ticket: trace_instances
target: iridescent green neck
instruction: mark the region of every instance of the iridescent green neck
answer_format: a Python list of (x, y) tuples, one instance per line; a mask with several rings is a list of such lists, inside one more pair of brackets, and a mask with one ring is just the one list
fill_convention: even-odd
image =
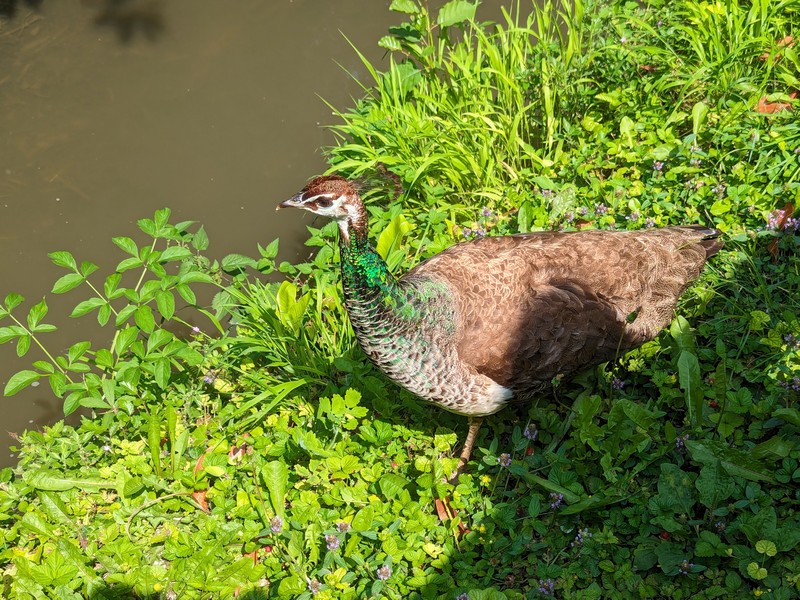
[(365, 227), (349, 222), (340, 224), (340, 240), (339, 238), (343, 287), (348, 304), (359, 303), (357, 304), (373, 303), (389, 308), (396, 308), (403, 302), (404, 296), (401, 292), (397, 279), (393, 276), (384, 260), (369, 243)]

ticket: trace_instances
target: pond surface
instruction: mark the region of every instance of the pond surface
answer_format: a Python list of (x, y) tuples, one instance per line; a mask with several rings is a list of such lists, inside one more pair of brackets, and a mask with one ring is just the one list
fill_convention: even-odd
[[(29, 307), (47, 293), (50, 313), (45, 321), (57, 324), (59, 331), (46, 337), (55, 353), (93, 334), (85, 321), (66, 318), (74, 305), (87, 297), (77, 290), (63, 297), (48, 294), (54, 281), (66, 272), (51, 264), (46, 253), (59, 249), (99, 264), (104, 277), (124, 255), (111, 243), (112, 236), (125, 235), (139, 239), (136, 221), (167, 205), (173, 212), (172, 221), (191, 220), (203, 222), (212, 242), (207, 254), (218, 259), (231, 252), (255, 255), (257, 243), (264, 245), (280, 234), (283, 258), (298, 253), (308, 219), (275, 211), (275, 205), (300, 189), (306, 180), (326, 168), (318, 148), (333, 143), (333, 136), (319, 126), (337, 121), (320, 97), (344, 109), (360, 94), (359, 85), (339, 65), (359, 78), (367, 73), (340, 31), (373, 61), (380, 63), (384, 53), (375, 43), (400, 16), (388, 12), (388, 0), (235, 0), (86, 0), (80, 2), (57, 0), (0, 0), (0, 167), (0, 299), (13, 290), (25, 295)], [(14, 462), (9, 434), (53, 422), (62, 416), (61, 406), (45, 384), (9, 398), (0, 397), (0, 467)], [(10, 375), (42, 357), (34, 347), (22, 361), (16, 358), (13, 344), (0, 345), (0, 386), (4, 387)]]

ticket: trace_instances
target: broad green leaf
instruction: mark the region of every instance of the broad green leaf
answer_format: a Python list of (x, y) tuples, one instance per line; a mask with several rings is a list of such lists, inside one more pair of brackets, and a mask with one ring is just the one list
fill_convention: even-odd
[(758, 563), (752, 562), (747, 565), (746, 570), (747, 574), (752, 578), (757, 580), (761, 580), (765, 579), (768, 575), (767, 569), (763, 567), (759, 567)]
[(774, 542), (767, 540), (760, 540), (755, 544), (756, 551), (767, 556), (772, 557), (777, 554), (777, 548)]
[(48, 381), (53, 392), (55, 396), (61, 398), (64, 394), (67, 383), (66, 375), (58, 371), (51, 373), (48, 377)]
[(7, 311), (11, 311), (23, 302), (24, 302), (24, 297), (19, 294), (12, 292), (5, 297), (4, 301), (4, 305)]
[(370, 531), (372, 528), (372, 524), (374, 516), (374, 511), (373, 507), (368, 505), (361, 508), (355, 515), (351, 524), (352, 528), (356, 531), (362, 532), (363, 531)]
[(48, 309), (45, 298), (31, 308), (27, 316), (27, 321), (29, 329), (34, 329), (36, 326), (47, 313)]
[(4, 396), (11, 396), (27, 387), (42, 377), (42, 375), (32, 370), (22, 370), (11, 376), (5, 387), (4, 392)]
[(152, 333), (155, 327), (155, 321), (152, 310), (148, 305), (141, 305), (136, 310), (134, 314), (134, 320), (137, 326), (146, 333)]
[(16, 325), (11, 325), (13, 326), (0, 327), (0, 344), (5, 343), (11, 340), (23, 335), (27, 335), (26, 331), (23, 327)]
[[(800, 428), (800, 410), (792, 407), (781, 407), (772, 412), (773, 416), (782, 420), (787, 423), (794, 425), (796, 427)], [(0, 339), (0, 343), (2, 343), (2, 339)]]
[(696, 355), (692, 352), (684, 350), (680, 352), (678, 363), (679, 384), (685, 395), (687, 406), (689, 407), (692, 420), (695, 429), (699, 429), (702, 425), (702, 421), (704, 393), (702, 387), (701, 375), (699, 363)]
[(105, 295), (109, 298), (115, 298), (120, 293), (118, 289), (120, 283), (122, 278), (122, 273), (114, 273), (106, 277), (104, 284), (104, 291)]
[(281, 461), (271, 461), (264, 466), (262, 474), (265, 484), (269, 492), (270, 499), (273, 509), (278, 516), (283, 516), (285, 508), (284, 506), (286, 490), (288, 483), (288, 469), (286, 464)]
[(402, 47), (401, 43), (395, 37), (390, 35), (387, 35), (380, 38), (378, 42), (378, 46), (386, 49), (392, 51), (399, 51)]
[(91, 262), (87, 261), (82, 261), (81, 265), (80, 272), (83, 276), (84, 279), (94, 272), (98, 270), (99, 266)]
[(766, 466), (753, 458), (750, 454), (716, 441), (707, 439), (702, 441), (692, 440), (686, 441), (686, 446), (692, 459), (696, 462), (707, 465), (714, 465), (718, 460), (728, 474), (737, 477), (741, 477), (753, 481), (766, 481), (771, 483), (775, 482), (773, 474), (775, 468)]
[(58, 279), (53, 286), (52, 293), (59, 294), (64, 293), (77, 287), (84, 281), (84, 277), (77, 273), (69, 273)]
[(127, 253), (134, 257), (138, 259), (139, 255), (139, 251), (138, 247), (134, 241), (130, 238), (125, 236), (120, 236), (118, 237), (113, 237), (112, 239), (113, 243)]
[(162, 317), (166, 320), (172, 319), (175, 309), (175, 300), (171, 291), (160, 290), (155, 293), (157, 308)]
[(721, 463), (718, 461), (712, 465), (704, 465), (701, 469), (700, 474), (695, 481), (695, 485), (699, 493), (699, 499), (702, 504), (709, 508), (714, 508), (718, 507), (730, 497), (734, 492), (736, 488), (733, 478), (722, 468)]
[(44, 537), (55, 537), (53, 529), (51, 525), (42, 519), (36, 513), (30, 512), (23, 515), (19, 522), (20, 525), (38, 535)]
[(64, 524), (70, 525), (74, 522), (67, 511), (66, 505), (58, 495), (41, 490), (37, 494), (48, 517), (53, 521)]
[(71, 364), (79, 359), (84, 356), (91, 346), (91, 342), (87, 341), (82, 341), (74, 344), (70, 347), (67, 354), (69, 363)]
[(205, 230), (203, 226), (200, 226), (198, 230), (193, 234), (191, 242), (192, 245), (196, 250), (201, 252), (207, 250), (209, 246), (209, 239)]
[(409, 482), (407, 479), (394, 473), (385, 473), (381, 478), (379, 484), (382, 492), (385, 497), (390, 500), (398, 496)]
[[(230, 273), (240, 271), (248, 267), (256, 267), (256, 261), (250, 257), (239, 254), (229, 254), (222, 259), (221, 265), (223, 270)], [(183, 277), (181, 282), (184, 282)]]
[(159, 261), (162, 263), (186, 259), (191, 257), (192, 255), (191, 251), (187, 248), (183, 246), (169, 246), (160, 254)]
[(303, 577), (298, 573), (294, 573), (280, 580), (277, 591), (280, 598), (298, 598), (302, 594), (307, 591), (307, 584)]
[(788, 456), (797, 446), (794, 442), (788, 441), (780, 435), (776, 435), (750, 449), (752, 456), (757, 459), (765, 459), (769, 461), (778, 461)]
[(713, 216), (721, 216), (731, 211), (732, 204), (728, 198), (722, 198), (715, 201), (711, 206), (709, 210)]
[(284, 325), (291, 329), (296, 336), (299, 333), (303, 316), (311, 298), (309, 293), (305, 294), (298, 299), (296, 297), (298, 288), (295, 284), (285, 279), (281, 284), (276, 295), (276, 302), (278, 309), (278, 314), (281, 321)]
[(115, 269), (121, 273), (131, 269), (136, 268), (142, 266), (142, 262), (139, 258), (135, 257), (130, 257), (119, 262)]
[(620, 135), (626, 142), (628, 147), (631, 148), (634, 146), (634, 140), (633, 135), (635, 131), (635, 125), (634, 121), (627, 116), (623, 116), (620, 122)]
[(115, 354), (120, 355), (126, 351), (138, 336), (139, 330), (133, 327), (127, 327), (118, 332), (114, 348)]
[(75, 488), (84, 488), (95, 489), (112, 488), (116, 487), (115, 481), (87, 478), (67, 477), (58, 472), (49, 470), (39, 469), (28, 469), (23, 472), (23, 480), (32, 487), (39, 490), (54, 491), (63, 491)]
[(440, 9), (437, 18), (437, 24), (442, 27), (446, 27), (469, 20), (474, 19), (477, 6), (477, 3), (473, 3), (466, 0), (451, 0)]
[(17, 356), (20, 357), (24, 356), (30, 348), (31, 344), (31, 335), (26, 334), (19, 337), (17, 341), (16, 352)]
[(414, 227), (401, 213), (393, 218), (384, 230), (380, 234), (378, 238), (376, 250), (382, 258), (387, 259), (390, 252), (401, 245), (402, 240), (406, 233)]
[(680, 511), (686, 514), (692, 514), (693, 508), (695, 504), (694, 495), (694, 475), (680, 469), (677, 465), (670, 463), (662, 463), (660, 466), (661, 473), (658, 481), (658, 494), (664, 498), (668, 499), (679, 507)]
[(695, 350), (694, 334), (688, 321), (682, 316), (677, 316), (670, 325), (670, 335), (676, 343), (679, 350), (694, 352)]
[(71, 253), (66, 251), (57, 251), (49, 253), (48, 256), (55, 265), (58, 266), (76, 271), (78, 270), (76, 261)]
[(388, 10), (409, 14), (415, 14), (419, 12), (419, 8), (413, 0), (392, 0)]
[(692, 113), (692, 122), (693, 132), (695, 136), (699, 135), (706, 123), (709, 110), (707, 105), (703, 102), (698, 102), (693, 106)]
[(122, 496), (125, 498), (130, 498), (135, 496), (141, 492), (145, 487), (144, 483), (140, 477), (132, 477), (126, 481), (123, 487), (122, 492)]

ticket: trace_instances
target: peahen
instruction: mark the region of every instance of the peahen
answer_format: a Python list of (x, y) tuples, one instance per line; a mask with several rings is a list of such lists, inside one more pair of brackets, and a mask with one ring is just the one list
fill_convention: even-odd
[(672, 319), (677, 299), (700, 273), (706, 260), (721, 248), (720, 231), (696, 225), (634, 231), (545, 232), (480, 238), (455, 245), (424, 261), (398, 279), (368, 241), (368, 217), (356, 183), (335, 175), (313, 178), (299, 193), (278, 206), (300, 208), (338, 221), (344, 299), (356, 337), (369, 359), (392, 380), (416, 395), (454, 413), (469, 416), (469, 431), (459, 462), (459, 472), (468, 461), (482, 418), (500, 411), (512, 398), (527, 399), (542, 391), (557, 377), (567, 376), (614, 358), (654, 338)]

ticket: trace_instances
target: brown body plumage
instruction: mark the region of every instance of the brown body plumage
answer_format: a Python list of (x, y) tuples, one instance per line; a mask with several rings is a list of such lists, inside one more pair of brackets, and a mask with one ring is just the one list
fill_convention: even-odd
[(720, 231), (697, 226), (615, 232), (611, 231), (547, 232), (484, 238), (457, 244), (421, 263), (398, 280), (368, 243), (366, 214), (356, 186), (341, 177), (318, 177), (280, 207), (295, 207), (338, 220), (345, 300), (357, 338), (369, 358), (391, 378), (414, 393), (448, 410), (470, 416), (470, 430), (460, 464), (467, 461), (482, 416), (499, 411), (511, 398), (526, 399), (538, 393), (556, 377), (566, 376), (609, 360), (654, 338), (672, 319), (677, 299), (700, 273), (706, 260), (721, 248)]

